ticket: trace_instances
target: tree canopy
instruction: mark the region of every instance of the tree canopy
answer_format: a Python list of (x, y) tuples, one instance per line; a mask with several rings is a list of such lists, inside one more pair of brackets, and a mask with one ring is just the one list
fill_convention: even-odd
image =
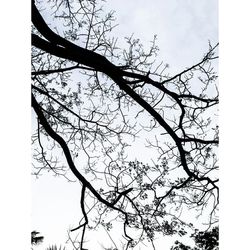
[[(218, 222), (217, 214), (219, 201), (217, 148), (219, 143), (217, 114), (218, 98), (216, 65), (218, 44), (208, 44), (208, 50), (197, 63), (174, 75), (170, 75), (167, 63), (156, 63), (158, 50), (156, 36), (152, 40), (150, 47), (146, 50), (140, 40), (132, 36), (125, 39), (126, 47), (119, 47), (117, 38), (112, 36), (115, 25), (113, 12), (105, 13), (102, 8), (103, 1), (88, 0), (82, 1), (71, 0), (39, 1), (32, 0), (32, 106), (37, 118), (37, 128), (32, 136), (34, 175), (40, 175), (45, 171), (49, 171), (70, 181), (78, 181), (82, 189), (80, 204), (83, 217), (78, 226), (72, 228), (72, 232), (81, 230), (82, 234), (78, 249), (84, 248), (84, 238), (88, 231), (104, 227), (111, 235), (113, 226), (119, 226), (123, 232), (121, 240), (126, 250), (149, 241), (154, 249), (154, 239), (160, 235), (185, 235), (193, 226), (190, 221), (183, 220), (182, 212), (186, 214), (193, 213), (209, 228)], [(154, 161), (147, 162), (129, 157), (130, 148), (142, 155), (144, 151), (138, 147), (137, 140), (144, 138), (147, 147), (156, 155)]]
[(195, 243), (196, 246), (193, 248), (184, 244), (179, 241), (176, 241), (174, 246), (172, 246), (170, 250), (197, 250), (201, 249), (208, 250), (218, 250), (219, 233), (219, 229), (218, 226), (213, 228), (209, 231), (203, 231), (195, 230), (195, 232), (190, 236), (194, 239)]

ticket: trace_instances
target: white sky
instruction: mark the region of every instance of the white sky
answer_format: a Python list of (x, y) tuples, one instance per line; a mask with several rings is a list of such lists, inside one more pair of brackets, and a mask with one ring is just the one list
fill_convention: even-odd
[[(4, 11), (1, 17), (2, 32), (5, 36), (1, 43), (1, 49), (4, 48), (1, 63), (1, 70), (4, 74), (3, 88), (4, 94), (0, 100), (2, 109), (1, 114), (6, 119), (0, 124), (1, 138), (1, 182), (0, 195), (1, 199), (0, 216), (1, 225), (0, 230), (1, 240), (0, 244), (3, 249), (24, 249), (29, 248), (30, 232), (30, 198), (29, 194), (30, 187), (29, 183), (30, 145), (29, 137), (30, 133), (29, 92), (29, 65), (30, 59), (29, 22), (30, 18), (29, 3), (17, 2), (4, 2), (3, 8), (11, 11)], [(246, 226), (249, 225), (249, 204), (248, 200), (249, 166), (249, 151), (247, 141), (249, 141), (248, 124), (248, 113), (249, 101), (249, 87), (248, 80), (243, 72), (248, 72), (249, 62), (248, 64), (250, 39), (247, 33), (249, 20), (249, 2), (240, 0), (231, 2), (221, 0), (220, 17), (220, 38), (223, 43), (220, 47), (220, 54), (222, 58), (220, 62), (220, 83), (222, 91), (221, 122), (223, 126), (221, 147), (223, 184), (222, 189), (222, 205), (221, 222), (223, 233), (221, 237), (222, 241), (221, 245), (222, 249), (245, 249), (249, 236)], [(8, 54), (11, 50), (15, 56), (15, 65), (23, 65), (13, 69), (13, 57)], [(13, 28), (11, 30), (6, 23), (7, 19)], [(170, 66), (174, 67), (173, 61), (169, 60)], [(20, 103), (23, 108), (18, 110)], [(15, 16), (12, 22), (10, 16)], [(34, 190), (39, 187), (32, 186)], [(237, 130), (240, 123), (241, 129)], [(24, 22), (16, 22), (20, 19)], [(17, 47), (17, 39), (20, 43)], [(192, 1), (196, 2), (206, 2), (204, 1)]]
[(218, 43), (218, 1), (216, 0), (166, 0), (157, 0), (153, 1), (147, 0), (127, 0), (125, 5), (121, 1), (113, 0), (108, 0), (108, 6), (116, 11), (117, 23), (120, 24), (116, 29), (120, 37), (130, 36), (132, 33), (146, 43), (152, 40), (154, 34), (157, 34), (161, 60), (162, 60), (170, 65), (170, 70), (178, 71), (198, 61), (208, 48), (208, 38), (213, 43)]

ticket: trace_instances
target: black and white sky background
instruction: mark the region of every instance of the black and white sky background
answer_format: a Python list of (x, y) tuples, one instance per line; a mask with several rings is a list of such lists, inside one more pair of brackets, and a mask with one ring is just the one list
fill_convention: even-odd
[[(1, 154), (2, 158), (1, 165), (1, 207), (0, 212), (1, 220), (1, 245), (8, 249), (24, 249), (29, 246), (31, 223), (30, 153), (30, 132), (31, 128), (29, 83), (30, 65), (30, 8), (29, 3), (17, 2), (8, 2), (3, 5), (2, 9), (4, 14), (1, 18), (2, 41), (1, 52), (5, 55), (1, 60), (1, 71), (5, 75), (2, 79), (1, 116)], [(220, 23), (219, 27), (220, 47), (220, 91), (222, 104), (220, 104), (220, 122), (222, 126), (220, 150), (221, 158), (221, 169), (222, 189), (221, 193), (222, 207), (220, 214), (221, 232), (221, 249), (246, 249), (246, 243), (248, 239), (248, 232), (247, 228), (249, 220), (248, 213), (249, 209), (248, 194), (249, 162), (248, 158), (249, 152), (248, 140), (249, 114), (249, 90), (248, 69), (249, 47), (250, 42), (247, 23), (249, 23), (249, 3), (245, 1), (220, 1)], [(171, 52), (165, 51), (168, 55), (167, 61), (172, 68), (180, 65), (176, 56), (171, 60)], [(158, 45), (163, 52), (166, 48), (172, 51), (175, 42), (169, 40), (174, 37), (168, 38), (169, 46)], [(202, 45), (197, 51), (198, 58), (205, 49)], [(158, 33), (159, 39), (162, 33), (154, 29), (153, 33)], [(140, 38), (140, 34), (135, 30), (135, 34)], [(145, 9), (142, 15), (148, 15)], [(214, 1), (198, 1), (201, 3)], [(175, 38), (180, 39), (178, 34)], [(194, 54), (191, 58), (195, 60)], [(161, 28), (157, 24), (157, 29)], [(133, 20), (138, 23), (141, 21)]]

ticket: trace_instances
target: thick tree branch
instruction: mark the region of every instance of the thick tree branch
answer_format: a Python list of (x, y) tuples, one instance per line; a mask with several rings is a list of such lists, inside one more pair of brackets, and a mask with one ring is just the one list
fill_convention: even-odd
[[(77, 169), (74, 163), (69, 149), (66, 143), (63, 138), (54, 131), (49, 124), (42, 111), (40, 106), (36, 100), (33, 94), (32, 95), (32, 106), (37, 115), (39, 120), (41, 124), (49, 135), (52, 138), (60, 145), (63, 151), (69, 166), (69, 167), (73, 173), (82, 184), (84, 186), (88, 188), (95, 196), (98, 200), (107, 206), (111, 208), (120, 212), (124, 213), (123, 211), (113, 206), (118, 202), (118, 200), (111, 203), (101, 197), (97, 191), (94, 188)], [(128, 191), (124, 191), (125, 193), (126, 194), (131, 191), (133, 190), (129, 189)], [(121, 199), (120, 195), (118, 198)]]
[[(101, 71), (110, 77), (123, 90), (141, 106), (150, 113), (167, 132), (172, 138), (176, 144), (179, 151), (181, 162), (184, 169), (188, 176), (195, 178), (195, 174), (191, 172), (186, 161), (185, 151), (182, 145), (181, 140), (172, 129), (155, 109), (138, 95), (137, 93), (128, 86), (130, 82), (126, 80), (121, 77), (125, 74), (127, 76), (131, 75), (135, 75), (128, 72), (124, 73), (117, 67), (111, 63), (104, 57), (95, 53), (96, 52), (89, 51), (73, 44), (69, 42), (65, 42), (65, 39), (58, 38), (59, 36), (49, 29), (44, 21), (43, 21), (39, 27), (37, 19), (39, 20), (43, 17), (37, 15), (38, 10), (33, 12), (35, 22), (34, 23), (38, 29), (48, 39), (54, 39), (56, 40), (55, 44), (58, 43), (66, 47), (64, 48), (60, 47), (51, 43), (52, 42), (47, 42), (36, 35), (32, 35), (32, 44), (37, 47), (42, 49), (54, 55), (68, 59), (87, 66), (94, 67), (97, 71)], [(164, 87), (150, 79), (148, 76), (143, 76), (137, 75), (140, 79), (144, 79), (143, 78), (175, 99), (179, 105), (181, 105), (178, 99), (178, 95), (168, 90)], [(185, 112), (182, 107), (182, 114), (180, 120), (182, 120)], [(37, 7), (33, 6), (34, 10)], [(196, 67), (197, 65), (192, 67)], [(99, 61), (97, 60), (102, 59)]]
[[(70, 14), (65, 13), (65, 7), (57, 2), (53, 6), (65, 26), (65, 38), (53, 31), (45, 21), (32, 0), (32, 22), (36, 30), (32, 37), (32, 45), (38, 49), (34, 49), (32, 80), (35, 82), (32, 86), (32, 105), (46, 137), (52, 138), (49, 143), (54, 149), (59, 143), (67, 162), (69, 168), (82, 185), (81, 200), (81, 208), (85, 222), (72, 230), (82, 229), (81, 248), (90, 213), (97, 214), (96, 227), (101, 224), (109, 230), (111, 221), (102, 220), (104, 215), (111, 210), (118, 212), (117, 217), (123, 218), (124, 234), (128, 242), (127, 249), (135, 236), (126, 233), (129, 227), (142, 231), (141, 237), (146, 235), (152, 241), (155, 231), (168, 233), (164, 223), (158, 222), (167, 220), (170, 215), (166, 210), (171, 208), (185, 205), (189, 208), (197, 207), (202, 212), (210, 195), (216, 197), (218, 188), (214, 173), (217, 168), (216, 146), (219, 142), (218, 137), (218, 128), (205, 111), (215, 111), (211, 107), (218, 104), (218, 95), (213, 98), (208, 95), (214, 93), (216, 76), (210, 61), (216, 58), (213, 53), (218, 44), (208, 52), (200, 62), (172, 77), (165, 76), (165, 67), (161, 72), (161, 65), (156, 68), (152, 74), (148, 69), (153, 69), (152, 55), (156, 47), (154, 42), (148, 54), (136, 40), (129, 40), (129, 49), (124, 52), (116, 52), (116, 46), (107, 47), (113, 43), (101, 33), (109, 32), (110, 24), (106, 24), (95, 5), (96, 1), (76, 2), (70, 8)], [(130, 142), (126, 136), (131, 135), (134, 139), (142, 128), (153, 134), (160, 131), (162, 136), (155, 135), (155, 141), (148, 140), (148, 146), (156, 149), (159, 153), (158, 161), (153, 165), (127, 161), (124, 149)], [(82, 153), (88, 157), (85, 175), (76, 168), (73, 158)], [(91, 175), (98, 180), (103, 180), (110, 190), (96, 189), (93, 183), (87, 180)], [(35, 133), (33, 143), (39, 149), (35, 159), (45, 155), (39, 138)], [(130, 68), (125, 68), (111, 62), (109, 58), (121, 59), (120, 64), (129, 63)], [(135, 110), (136, 104), (135, 123), (131, 119), (129, 112)], [(85, 198), (94, 201), (93, 206), (88, 207)], [(85, 48), (76, 45), (71, 40), (86, 44)], [(83, 77), (79, 77), (75, 69), (82, 69)], [(139, 116), (142, 112), (148, 113), (143, 118)], [(100, 46), (99, 54), (93, 51)], [(148, 114), (150, 118), (146, 121), (142, 121)], [(40, 96), (41, 104), (35, 99)], [(192, 85), (197, 76), (198, 82)], [(76, 86), (71, 80), (78, 81)], [(71, 70), (72, 74), (64, 73)], [(178, 171), (181, 167), (185, 171)], [(103, 40), (98, 39), (103, 35)], [(73, 110), (79, 110), (79, 114)], [(215, 210), (211, 212), (216, 215)]]
[(43, 70), (32, 72), (31, 71), (31, 75), (35, 76), (40, 75), (47, 75), (57, 73), (61, 73), (72, 70), (77, 69), (91, 70), (95, 70), (94, 69), (86, 67), (78, 66), (80, 65), (75, 65), (75, 66), (63, 68), (60, 68), (52, 70)]
[(40, 14), (35, 5), (33, 0), (32, 3), (32, 21), (34, 25), (37, 29), (48, 41), (45, 40), (34, 34), (32, 34), (32, 45), (33, 45), (53, 55), (74, 61), (92, 68), (96, 68), (94, 70), (103, 72), (107, 70), (116, 71), (120, 71), (120, 69), (112, 64), (109, 60), (102, 56), (94, 52), (78, 46), (65, 39), (58, 35), (49, 28)]

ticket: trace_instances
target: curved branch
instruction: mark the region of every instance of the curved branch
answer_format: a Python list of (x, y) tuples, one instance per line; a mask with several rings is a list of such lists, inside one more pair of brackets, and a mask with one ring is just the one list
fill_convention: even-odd
[(94, 69), (86, 67), (79, 66), (78, 64), (76, 65), (71, 67), (61, 68), (56, 69), (52, 70), (43, 70), (31, 72), (31, 75), (37, 76), (38, 75), (45, 75), (57, 73), (61, 73), (67, 71), (69, 71), (75, 69), (81, 69), (90, 70), (94, 70)]
[[(82, 184), (84, 186), (88, 188), (95, 196), (98, 200), (107, 206), (111, 208), (120, 212), (124, 213), (125, 212), (113, 206), (117, 203), (116, 199), (113, 203), (111, 203), (101, 197), (100, 195), (95, 189), (85, 178), (77, 169), (74, 163), (69, 149), (66, 143), (63, 138), (54, 131), (49, 124), (42, 111), (40, 106), (36, 100), (33, 94), (32, 95), (32, 106), (37, 115), (41, 125), (43, 126), (45, 130), (49, 135), (52, 138), (60, 145), (63, 151), (69, 166), (69, 167), (73, 173)], [(125, 194), (132, 190), (128, 190), (130, 191), (124, 191)], [(118, 196), (119, 200), (122, 197)]]

